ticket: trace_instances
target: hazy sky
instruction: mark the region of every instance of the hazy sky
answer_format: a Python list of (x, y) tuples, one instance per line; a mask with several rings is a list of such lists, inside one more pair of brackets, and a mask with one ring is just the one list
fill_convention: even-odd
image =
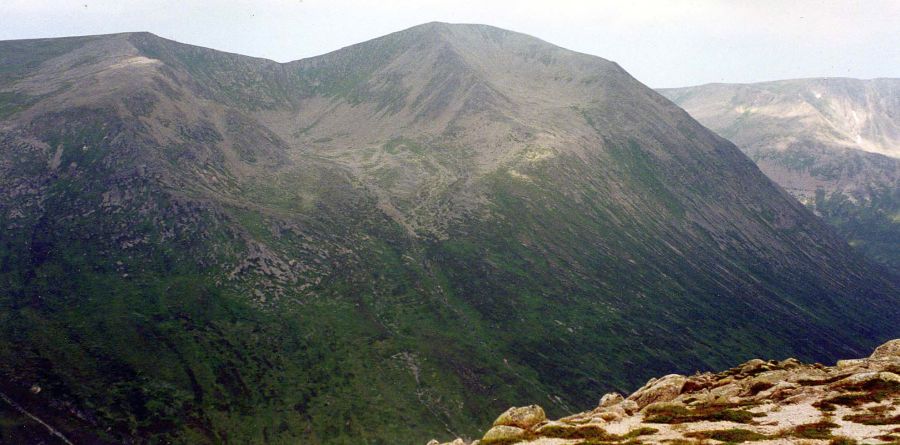
[(434, 21), (483, 23), (527, 33), (564, 47), (614, 60), (644, 83), (654, 87), (690, 85), (711, 82), (743, 82), (802, 77), (840, 76), (864, 78), (900, 76), (900, 0), (832, 1), (794, 0), (629, 0), (604, 1), (460, 0), (157, 0), (0, 0), (0, 39), (34, 38), (146, 30), (177, 41), (282, 61), (287, 61), (316, 55), (425, 22)]

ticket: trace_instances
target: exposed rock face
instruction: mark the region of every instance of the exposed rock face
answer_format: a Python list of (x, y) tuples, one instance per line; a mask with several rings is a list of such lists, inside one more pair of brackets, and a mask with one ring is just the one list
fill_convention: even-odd
[(526, 429), (532, 428), (533, 426), (546, 420), (546, 416), (544, 410), (539, 406), (535, 405), (531, 405), (526, 407), (512, 407), (501, 415), (494, 423), (494, 426), (511, 426)]
[[(615, 393), (604, 395), (596, 409), (555, 420), (546, 420), (521, 428), (493, 426), (480, 442), (476, 440), (471, 444), (540, 444), (547, 445), (611, 443), (692, 443), (757, 441), (761, 443), (898, 443), (900, 435), (900, 339), (884, 343), (868, 358), (841, 361), (837, 366), (828, 367), (818, 364), (801, 364), (795, 359), (763, 361), (758, 358), (720, 373), (705, 373), (692, 376), (670, 375), (649, 382), (627, 398)], [(512, 419), (512, 412), (532, 420), (541, 416), (524, 416), (524, 413), (544, 413), (533, 405), (525, 408), (511, 408), (498, 419)], [(452, 444), (468, 443), (457, 438)]]
[(871, 357), (879, 359), (900, 356), (900, 339), (896, 339), (888, 342), (876, 348)]
[(640, 389), (627, 398), (637, 403), (640, 409), (652, 403), (667, 402), (673, 399), (682, 393), (682, 389), (687, 381), (686, 377), (673, 374), (665, 376), (660, 379), (653, 379)]

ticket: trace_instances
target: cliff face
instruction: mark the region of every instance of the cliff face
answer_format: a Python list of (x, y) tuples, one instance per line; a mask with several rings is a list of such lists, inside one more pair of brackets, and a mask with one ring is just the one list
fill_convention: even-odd
[[(604, 395), (595, 409), (555, 420), (547, 420), (543, 409), (536, 405), (509, 409), (498, 418), (482, 439), (474, 441), (472, 445), (522, 444), (545, 445), (617, 443), (664, 443), (683, 444), (756, 442), (768, 444), (785, 443), (826, 443), (837, 444), (866, 443), (897, 443), (900, 439), (900, 338), (881, 345), (867, 358), (838, 361), (836, 365), (804, 364), (792, 358), (779, 361), (755, 359), (720, 373), (699, 373), (689, 376), (673, 374), (653, 379), (626, 398), (616, 392)], [(451, 445), (462, 445), (470, 443), (457, 438)], [(428, 445), (440, 445), (434, 439)]]

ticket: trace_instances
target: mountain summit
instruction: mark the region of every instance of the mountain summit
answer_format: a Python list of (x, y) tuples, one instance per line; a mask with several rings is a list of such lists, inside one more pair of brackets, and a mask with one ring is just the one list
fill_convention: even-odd
[[(817, 218), (763, 175), (734, 145), (709, 131), (612, 62), (563, 49), (530, 37), (486, 26), (430, 23), (309, 59), (284, 64), (186, 45), (142, 33), (0, 43), (0, 288), (0, 392), (74, 441), (104, 443), (150, 440), (181, 442), (423, 443), (434, 430), (475, 436), (493, 411), (540, 399), (552, 416), (588, 407), (597, 392), (633, 389), (651, 375), (721, 366), (759, 354), (827, 360), (861, 353), (894, 334), (900, 315), (900, 281), (889, 272), (878, 273)], [(4, 440), (15, 442), (38, 431), (30, 417), (12, 415)]]

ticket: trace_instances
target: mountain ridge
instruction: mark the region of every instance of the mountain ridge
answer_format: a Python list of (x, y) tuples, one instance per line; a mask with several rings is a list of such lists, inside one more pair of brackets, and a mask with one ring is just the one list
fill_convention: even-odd
[(0, 387), (68, 433), (102, 444), (149, 438), (178, 442), (290, 440), (325, 443), (416, 443), (435, 428), (474, 433), (486, 414), (518, 400), (548, 400), (547, 410), (561, 414), (590, 403), (588, 393), (636, 386), (644, 376), (690, 368), (708, 368), (759, 352), (825, 358), (855, 354), (891, 336), (897, 319), (898, 278), (888, 273), (871, 277), (871, 266), (810, 213), (764, 176), (739, 150), (610, 62), (514, 36), (512, 42), (445, 24), (467, 42), (449, 50), (443, 45), (408, 46), (408, 35), (381, 38), (378, 51), (340, 52), (292, 71), (272, 62), (175, 44), (141, 34), (117, 41), (0, 43), (0, 62), (32, 45), (1, 83), (0, 180), (0, 280), (9, 291), (1, 296)]

